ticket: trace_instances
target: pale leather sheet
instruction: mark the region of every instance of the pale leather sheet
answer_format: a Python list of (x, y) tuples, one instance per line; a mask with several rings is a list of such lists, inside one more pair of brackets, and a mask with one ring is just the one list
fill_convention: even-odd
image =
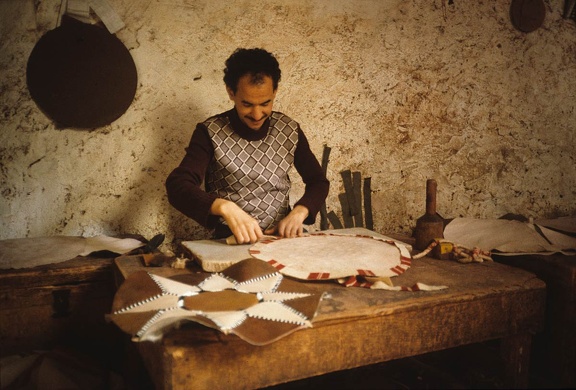
[(561, 232), (576, 234), (576, 216), (567, 216), (551, 219), (538, 219), (533, 222), (537, 225), (541, 226), (555, 230)]
[(240, 261), (251, 257), (248, 251), (251, 245), (230, 245), (226, 244), (225, 240), (197, 240), (193, 241), (183, 241), (181, 244), (201, 266), (204, 271), (209, 272), (219, 272)]
[(406, 247), (393, 241), (365, 235), (350, 235), (330, 233), (313, 233), (305, 236), (289, 239), (273, 239), (261, 241), (250, 248), (250, 254), (254, 257), (267, 262), (274, 266), (286, 275), (305, 280), (338, 279), (356, 275), (369, 276), (392, 277), (405, 272), (410, 266), (411, 256)]
[(119, 254), (125, 254), (137, 248), (146, 245), (138, 240), (130, 238), (116, 238), (103, 235), (91, 237), (65, 236), (55, 236), (31, 238), (24, 238), (0, 240), (0, 269), (19, 268), (26, 268), (49, 264), (56, 263), (72, 259), (78, 256), (87, 256), (94, 252), (105, 250)]
[[(219, 272), (240, 261), (252, 257), (250, 253), (251, 244), (235, 245), (227, 245), (225, 240), (197, 240), (193, 241), (184, 241), (180, 243), (201, 266), (204, 271), (211, 272)], [(391, 238), (364, 228), (350, 228), (348, 229), (326, 230), (317, 233), (332, 233), (343, 234), (366, 235), (396, 242), (406, 248), (407, 251), (411, 251), (412, 247), (408, 244), (401, 243)]]
[[(254, 257), (273, 265), (283, 274), (303, 280), (333, 280), (348, 287), (358, 287), (404, 291), (436, 290), (447, 288), (447, 286), (432, 286), (422, 283), (411, 286), (394, 286), (391, 278), (404, 272), (410, 267), (412, 246), (365, 228), (350, 228), (321, 231), (307, 234), (303, 237), (276, 240), (272, 237), (268, 237), (255, 244), (227, 245), (225, 240), (203, 240), (182, 242), (183, 247), (187, 249), (204, 270), (210, 272), (220, 272), (228, 267), (245, 259)], [(276, 243), (267, 247), (272, 240)], [(257, 253), (264, 245), (264, 251)]]
[(497, 219), (456, 218), (447, 225), (444, 231), (444, 238), (456, 244), (471, 248), (477, 247), (489, 251), (496, 251), (506, 255), (523, 254), (544, 254), (563, 253), (569, 255), (575, 254), (576, 244), (576, 238), (541, 226), (513, 220)]

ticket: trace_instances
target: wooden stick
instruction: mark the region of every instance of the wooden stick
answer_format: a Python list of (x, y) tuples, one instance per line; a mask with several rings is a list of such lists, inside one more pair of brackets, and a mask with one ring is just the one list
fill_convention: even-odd
[[(324, 202), (320, 210), (320, 230), (328, 230), (328, 219), (327, 214), (326, 203)], [(329, 157), (331, 150), (331, 148), (325, 145), (324, 146), (321, 165), (325, 176), (327, 176), (327, 169), (329, 161)]]
[(321, 165), (324, 173), (326, 174), (327, 172), (327, 168), (329, 161), (329, 157), (331, 150), (331, 148), (325, 145), (324, 146), (322, 160), (322, 161)]
[(373, 219), (371, 199), (371, 179), (372, 178), (368, 177), (364, 179), (364, 185), (363, 190), (364, 200), (365, 222), (366, 228), (373, 231)]
[(344, 227), (349, 228), (355, 227), (354, 226), (353, 219), (350, 213), (349, 203), (348, 200), (349, 200), (346, 194), (339, 194), (339, 198), (341, 206), (342, 212), (342, 216), (344, 223)]
[(363, 221), (362, 204), (361, 176), (361, 172), (353, 172), (352, 174), (354, 203), (356, 212), (357, 213), (353, 214), (354, 222), (355, 227), (364, 227)]
[(337, 216), (334, 211), (330, 211), (327, 216), (334, 229), (342, 229), (343, 227), (342, 223), (341, 222)]
[[(355, 206), (354, 198), (354, 194), (352, 180), (352, 175), (350, 170), (340, 171), (342, 178), (345, 191), (345, 195), (347, 198), (347, 208), (348, 212), (347, 216), (351, 216), (356, 215), (357, 211)], [(344, 207), (343, 210), (343, 215), (344, 213)]]

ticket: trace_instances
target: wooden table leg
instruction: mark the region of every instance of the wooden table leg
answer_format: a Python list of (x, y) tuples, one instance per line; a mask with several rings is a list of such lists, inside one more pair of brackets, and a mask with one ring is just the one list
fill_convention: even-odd
[(504, 385), (509, 388), (528, 388), (529, 382), (529, 370), (532, 335), (527, 332), (508, 336), (501, 339), (501, 354), (504, 364)]

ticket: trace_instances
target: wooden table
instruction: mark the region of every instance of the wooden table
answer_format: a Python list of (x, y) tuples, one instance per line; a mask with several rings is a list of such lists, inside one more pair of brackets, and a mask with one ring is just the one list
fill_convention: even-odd
[[(157, 388), (170, 389), (201, 389), (258, 388), (323, 374), (488, 340), (500, 339), (506, 383), (509, 387), (527, 388), (529, 359), (532, 335), (543, 328), (546, 292), (544, 283), (533, 274), (524, 270), (492, 262), (466, 264), (429, 258), (413, 260), (411, 268), (403, 274), (393, 279), (395, 285), (410, 286), (417, 281), (431, 285), (448, 285), (448, 289), (429, 292), (405, 292), (342, 287), (334, 282), (313, 282), (306, 285), (330, 294), (321, 303), (312, 328), (298, 331), (267, 346), (254, 346), (233, 335), (225, 335), (215, 330), (195, 324), (168, 332), (159, 343), (141, 342), (136, 345)], [(118, 283), (133, 272), (143, 269), (141, 258), (137, 256), (116, 258)], [(192, 270), (178, 270), (167, 267), (149, 267), (148, 271), (165, 277)]]
[(5, 356), (38, 349), (49, 350), (58, 344), (72, 340), (79, 343), (102, 345), (107, 342), (109, 324), (106, 323), (104, 316), (110, 309), (115, 289), (113, 275), (113, 258), (79, 257), (70, 260), (52, 264), (41, 265), (33, 268), (0, 269), (0, 355)]
[(544, 255), (527, 254), (515, 256), (493, 255), (495, 261), (532, 272), (547, 284), (545, 329), (535, 340), (540, 364), (542, 365), (541, 370), (550, 380), (552, 387), (563, 388), (576, 388), (576, 256), (569, 256), (560, 254)]

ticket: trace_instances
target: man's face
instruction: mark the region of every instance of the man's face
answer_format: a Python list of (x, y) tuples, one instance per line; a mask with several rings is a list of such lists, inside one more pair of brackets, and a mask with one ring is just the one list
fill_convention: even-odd
[(258, 131), (266, 119), (271, 115), (273, 103), (276, 93), (273, 87), (273, 83), (272, 78), (268, 76), (264, 76), (261, 83), (252, 84), (250, 75), (244, 75), (239, 79), (236, 94), (230, 88), (226, 88), (230, 98), (234, 102), (236, 110), (241, 121), (254, 131)]

